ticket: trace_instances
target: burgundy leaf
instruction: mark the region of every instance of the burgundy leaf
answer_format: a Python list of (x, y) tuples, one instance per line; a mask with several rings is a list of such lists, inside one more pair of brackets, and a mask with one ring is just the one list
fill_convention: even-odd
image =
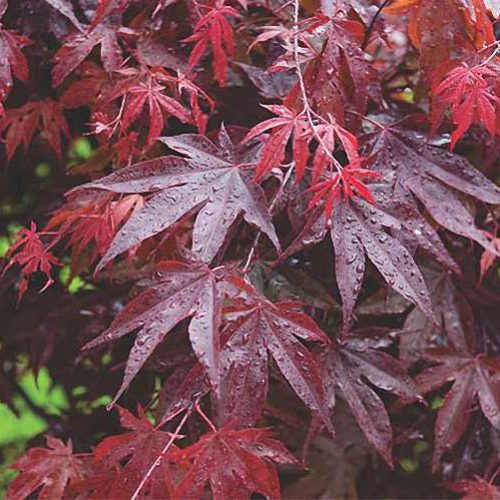
[(90, 28), (84, 33), (77, 33), (67, 40), (54, 56), (55, 65), (52, 71), (53, 82), (54, 86), (59, 86), (69, 74), (77, 68), (87, 57), (95, 46), (101, 45), (101, 58), (105, 69), (109, 73), (117, 69), (122, 61), (121, 51), (118, 41), (118, 26), (108, 25), (103, 23), (94, 28)]
[(27, 498), (40, 489), (38, 498), (59, 500), (63, 498), (65, 491), (69, 484), (79, 480), (82, 474), (81, 465), (78, 459), (73, 456), (73, 450), (71, 441), (65, 444), (55, 437), (47, 436), (47, 448), (31, 448), (11, 466), (21, 473), (10, 483), (7, 492), (8, 498)]
[(175, 452), (177, 446), (171, 445), (167, 454), (162, 453), (171, 441), (171, 434), (154, 428), (146, 417), (143, 410), (139, 406), (139, 419), (123, 408), (118, 407), (121, 425), (127, 432), (113, 436), (108, 436), (97, 445), (94, 452), (94, 457), (99, 463), (104, 464), (111, 469), (118, 468), (118, 472), (104, 483), (105, 491), (94, 490), (94, 497), (103, 496), (114, 498), (131, 498), (145, 476), (158, 458), (162, 457), (158, 467), (161, 473), (151, 475), (151, 479), (144, 484), (141, 494), (149, 494), (153, 496), (155, 491), (170, 497), (173, 492), (173, 485), (169, 468), (169, 459), (171, 454)]
[(334, 407), (337, 392), (341, 395), (349, 405), (361, 429), (368, 440), (382, 456), (389, 466), (393, 467), (392, 450), (392, 430), (388, 414), (380, 397), (371, 387), (374, 386), (397, 395), (407, 401), (412, 401), (418, 398), (417, 388), (398, 361), (387, 354), (373, 349), (360, 348), (356, 343), (356, 337), (353, 332), (353, 342), (347, 341), (346, 345), (335, 345), (319, 350), (318, 357), (326, 390), (331, 409), (335, 412)]
[(134, 331), (138, 332), (126, 365), (124, 378), (121, 386), (114, 398), (113, 404), (127, 388), (154, 350), (174, 327), (184, 319), (192, 317), (189, 328), (189, 335), (194, 351), (206, 369), (214, 388), (218, 387), (219, 343), (218, 325), (220, 320), (220, 299), (216, 286), (216, 277), (209, 269), (202, 265), (189, 266), (176, 262), (165, 261), (158, 265), (149, 288), (127, 304), (126, 308), (119, 314), (108, 329), (83, 348), (88, 349), (116, 340)]
[(245, 423), (254, 423), (259, 416), (267, 393), (268, 377), (267, 373), (268, 353), (272, 356), (280, 370), (292, 388), (314, 414), (318, 416), (330, 430), (332, 430), (321, 382), (315, 361), (310, 353), (297, 338), (310, 341), (328, 342), (328, 338), (309, 317), (292, 309), (285, 304), (274, 305), (263, 298), (248, 283), (236, 278), (231, 278), (231, 282), (238, 292), (244, 294), (245, 300), (236, 306), (237, 318), (225, 333), (228, 338), (223, 350), (221, 364), (224, 382), (222, 394), (222, 415), (226, 421), (235, 418)]
[[(388, 230), (399, 231), (403, 225), (397, 218), (375, 206), (371, 205), (360, 199), (355, 199), (348, 202), (339, 201), (334, 205), (330, 226), (330, 231), (335, 253), (335, 266), (337, 282), (343, 302), (344, 320), (344, 330), (348, 329), (355, 304), (360, 292), (365, 269), (365, 254), (378, 270), (388, 284), (405, 298), (414, 303), (429, 317), (435, 319), (433, 308), (425, 282), (411, 254)], [(326, 234), (328, 228), (322, 211), (314, 210), (311, 214), (303, 229), (295, 241), (283, 255), (286, 256), (306, 245), (320, 241)]]
[(70, 0), (43, 0), (46, 2), (72, 22), (75, 27), (81, 31), (83, 30), (82, 26), (76, 17)]
[(371, 151), (377, 155), (374, 169), (379, 171), (394, 170), (396, 174), (394, 185), (396, 196), (400, 196), (410, 201), (414, 196), (421, 201), (430, 214), (440, 225), (454, 233), (474, 240), (487, 249), (496, 252), (491, 243), (481, 230), (476, 228), (473, 217), (458, 197), (456, 191), (466, 194), (486, 203), (495, 204), (500, 203), (500, 189), (491, 182), (480, 172), (472, 167), (465, 158), (432, 146), (425, 142), (425, 138), (415, 132), (393, 128), (384, 128), (382, 132), (376, 134), (371, 143)]
[(103, 189), (118, 193), (135, 193), (154, 192), (142, 209), (134, 213), (116, 236), (99, 266), (102, 267), (118, 255), (134, 247), (147, 238), (167, 229), (184, 216), (198, 211), (193, 232), (193, 251), (202, 260), (208, 263), (213, 260), (223, 245), (227, 232), (241, 213), (245, 221), (257, 227), (266, 234), (279, 251), (280, 247), (262, 189), (252, 181), (256, 156), (256, 147), (239, 149), (232, 144), (223, 129), (221, 133), (221, 146), (216, 145), (203, 136), (188, 134), (161, 139), (170, 148), (187, 156), (187, 160), (174, 157), (165, 157), (137, 164), (110, 175), (96, 182), (88, 184), (84, 188)]
[(285, 462), (292, 465), (297, 463), (280, 442), (271, 439), (269, 431), (260, 429), (233, 430), (229, 425), (206, 434), (196, 443), (183, 450), (179, 451), (176, 458), (191, 464), (189, 469), (175, 491), (175, 498), (201, 498), (205, 485), (209, 485), (214, 499), (219, 500), (248, 498), (253, 493), (259, 493), (272, 500), (280, 498), (280, 490), (278, 477), (270, 461)]
[(447, 394), (442, 407), (439, 411), (435, 429), (435, 447), (433, 459), (433, 468), (438, 469), (443, 453), (457, 443), (464, 432), (471, 415), (472, 408), (477, 397), (481, 410), (485, 416), (495, 428), (500, 429), (500, 384), (498, 378), (494, 377), (496, 371), (494, 362), (495, 358), (480, 356), (475, 356), (466, 351), (457, 351), (442, 349), (428, 350), (423, 356), (436, 365), (421, 372), (414, 381), (422, 394), (438, 389), (451, 381), (455, 382)]

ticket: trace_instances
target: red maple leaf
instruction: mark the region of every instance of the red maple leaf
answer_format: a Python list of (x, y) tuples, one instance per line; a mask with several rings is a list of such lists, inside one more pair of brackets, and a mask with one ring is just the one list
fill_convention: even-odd
[[(387, 207), (369, 204), (358, 195), (347, 201), (340, 200), (333, 205), (333, 209), (327, 217), (321, 205), (311, 211), (303, 228), (295, 240), (280, 258), (282, 259), (307, 245), (320, 242), (329, 232), (335, 255), (335, 269), (337, 284), (342, 298), (344, 323), (343, 327), (344, 333), (348, 330), (355, 304), (360, 293), (366, 266), (366, 255), (374, 265), (388, 284), (401, 295), (418, 306), (433, 321), (435, 316), (429, 294), (423, 277), (412, 255), (410, 241), (417, 247), (420, 246), (434, 256), (446, 252), (439, 238), (428, 223), (420, 216), (418, 212), (403, 204), (392, 205), (385, 200)], [(404, 233), (405, 237), (400, 240), (391, 231)]]
[(276, 248), (280, 248), (262, 188), (252, 181), (255, 165), (260, 148), (259, 144), (249, 147), (234, 145), (225, 129), (221, 128), (218, 146), (201, 135), (189, 134), (161, 138), (162, 142), (172, 149), (184, 155), (186, 159), (168, 156), (130, 166), (95, 182), (85, 185), (84, 189), (98, 189), (119, 193), (153, 193), (146, 200), (144, 207), (133, 214), (116, 236), (101, 263), (101, 267), (120, 254), (136, 246), (144, 240), (169, 228), (184, 217), (197, 212), (193, 233), (193, 250), (204, 262), (211, 262), (222, 247), (230, 227), (242, 215), (244, 220), (258, 227), (272, 242)]
[(303, 177), (310, 154), (311, 143), (315, 141), (317, 145), (313, 157), (313, 181), (318, 179), (326, 169), (331, 170), (340, 165), (332, 155), (336, 147), (336, 138), (340, 141), (348, 158), (352, 162), (358, 162), (359, 158), (358, 149), (358, 143), (356, 137), (338, 124), (334, 118), (330, 116), (328, 121), (318, 116), (314, 119), (320, 123), (312, 123), (308, 117), (305, 109), (299, 112), (282, 105), (263, 105), (266, 109), (279, 116), (264, 121), (254, 126), (244, 138), (243, 143), (247, 143), (267, 132), (271, 132), (265, 143), (256, 171), (256, 183), (269, 174), (273, 168), (279, 167), (285, 158), (285, 151), (288, 143), (292, 138), (292, 149), (295, 172), (298, 181)]
[(10, 467), (21, 472), (8, 486), (7, 498), (27, 498), (40, 489), (38, 498), (56, 500), (62, 499), (67, 488), (70, 484), (78, 481), (82, 476), (81, 465), (79, 460), (73, 456), (71, 440), (66, 445), (56, 438), (47, 435), (47, 448), (31, 448)]
[(221, 413), (225, 421), (234, 419), (246, 424), (253, 424), (259, 417), (266, 398), (268, 386), (268, 355), (272, 357), (289, 384), (306, 405), (333, 433), (324, 397), (321, 381), (316, 364), (310, 352), (299, 340), (328, 343), (329, 339), (309, 317), (300, 312), (290, 303), (273, 304), (260, 295), (251, 285), (236, 277), (231, 277), (229, 280), (239, 298), (226, 312), (232, 314), (236, 318), (225, 330), (226, 339), (221, 362), (222, 375), (221, 400)]
[(125, 80), (118, 89), (104, 99), (110, 100), (123, 95), (125, 100), (122, 104), (124, 111), (120, 121), (121, 130), (125, 131), (140, 117), (144, 108), (148, 108), (149, 126), (149, 131), (147, 139), (149, 145), (158, 138), (164, 128), (166, 116), (173, 116), (185, 123), (193, 122), (190, 113), (183, 105), (174, 98), (165, 94), (166, 83), (176, 83), (177, 79), (164, 72), (139, 71), (132, 70), (132, 77)]
[(443, 453), (457, 443), (465, 430), (471, 416), (473, 407), (477, 399), (482, 412), (495, 429), (500, 429), (500, 380), (498, 376), (500, 369), (500, 358), (496, 356), (490, 357), (483, 354), (475, 354), (468, 349), (437, 348), (428, 351), (423, 355), (424, 359), (436, 365), (426, 369), (416, 377), (415, 382), (420, 393), (424, 394), (437, 389), (453, 381), (453, 385), (448, 391), (443, 404), (439, 411), (435, 426), (435, 446), (433, 458), (433, 469), (438, 469)]
[(225, 16), (239, 17), (239, 13), (234, 8), (224, 5), (224, 0), (217, 0), (216, 4), (213, 8), (206, 6), (201, 6), (210, 10), (202, 16), (193, 29), (193, 33), (183, 41), (190, 42), (197, 42), (191, 52), (188, 63), (190, 67), (196, 66), (201, 59), (207, 49), (208, 45), (212, 45), (213, 57), (213, 68), (216, 79), (220, 87), (224, 86), (227, 75), (228, 56), (233, 57), (234, 51), (233, 28)]
[(11, 160), (16, 151), (22, 145), (25, 149), (31, 144), (37, 131), (41, 133), (48, 142), (59, 159), (62, 155), (62, 138), (70, 138), (70, 132), (68, 124), (62, 110), (60, 103), (51, 99), (46, 99), (39, 101), (31, 101), (18, 108), (9, 109), (4, 120), (1, 124), (1, 130), (4, 135), (6, 146), (8, 160)]
[[(496, 105), (500, 103), (500, 98), (494, 93), (492, 83), (488, 82), (487, 77), (493, 79), (500, 77), (500, 67), (496, 65), (478, 65), (471, 68), (466, 62), (451, 70), (434, 90), (434, 94), (438, 108), (451, 107), (451, 118), (456, 128), (451, 137), (451, 148), (453, 149), (458, 141), (473, 123), (481, 123), (492, 136), (496, 133)], [(434, 117), (433, 126), (436, 130), (442, 117), (438, 110)]]
[(58, 50), (54, 56), (55, 65), (52, 71), (53, 85), (58, 87), (68, 75), (80, 65), (97, 45), (101, 45), (101, 57), (105, 70), (110, 73), (117, 69), (122, 61), (121, 50), (118, 41), (119, 27), (103, 22), (93, 27), (89, 27), (85, 33), (77, 33), (68, 38), (63, 46)]
[(57, 258), (48, 250), (47, 246), (42, 243), (41, 236), (48, 234), (44, 232), (37, 232), (36, 224), (32, 221), (30, 229), (22, 228), (15, 236), (19, 238), (10, 248), (6, 256), (11, 259), (3, 271), (4, 274), (10, 267), (16, 264), (21, 266), (21, 271), (22, 277), (18, 291), (18, 304), (27, 291), (30, 276), (37, 272), (41, 272), (46, 275), (47, 280), (40, 292), (44, 291), (54, 282), (51, 276), (52, 266), (57, 265), (61, 265)]
[(371, 169), (382, 173), (393, 172), (395, 176), (391, 182), (393, 186), (392, 199), (403, 200), (413, 204), (416, 197), (420, 201), (433, 219), (441, 226), (456, 234), (473, 240), (494, 253), (496, 249), (482, 231), (476, 227), (474, 218), (464, 204), (456, 191), (490, 204), (500, 204), (500, 189), (481, 172), (470, 164), (467, 159), (431, 145), (416, 132), (405, 128), (398, 128), (394, 126), (387, 126), (374, 133), (370, 142), (367, 156), (374, 155), (375, 159)]
[[(364, 35), (364, 26), (360, 22), (341, 18), (335, 11), (335, 17), (329, 18), (321, 14), (311, 19), (312, 23), (305, 31), (326, 30), (327, 35), (325, 44), (321, 51), (315, 51), (311, 61), (306, 65), (303, 78), (307, 92), (310, 97), (310, 104), (314, 106), (316, 112), (325, 117), (333, 116), (341, 126), (353, 121), (353, 116), (347, 113), (353, 111), (364, 114), (369, 101), (379, 101), (380, 92), (379, 77), (372, 67), (367, 61), (362, 46)], [(342, 9), (337, 3), (336, 11)]]
[(339, 344), (335, 344), (319, 349), (317, 355), (326, 392), (328, 404), (334, 413), (336, 394), (340, 393), (349, 405), (362, 431), (368, 440), (382, 456), (389, 466), (393, 467), (392, 450), (392, 429), (388, 413), (380, 396), (373, 390), (372, 385), (395, 394), (407, 401), (413, 401), (419, 397), (417, 388), (400, 363), (389, 355), (374, 348), (375, 343), (369, 336), (364, 336), (359, 332), (353, 331)]
[(109, 195), (97, 194), (89, 192), (88, 196), (71, 199), (58, 210), (47, 223), (46, 229), (50, 231), (57, 229), (62, 239), (67, 238), (67, 247), (71, 248), (71, 265), (74, 270), (86, 269), (105, 253), (114, 237), (118, 228), (134, 211), (142, 208), (143, 200), (140, 195), (129, 195), (113, 202)]
[(279, 105), (264, 105), (265, 108), (279, 116), (267, 120), (258, 124), (252, 128), (243, 140), (244, 144), (248, 143), (254, 139), (271, 130), (271, 134), (267, 139), (257, 166), (255, 178), (256, 182), (258, 182), (270, 173), (273, 168), (279, 167), (285, 158), (285, 149), (290, 139), (293, 135), (293, 157), (295, 164), (296, 175), (299, 180), (304, 174), (309, 153), (308, 149), (311, 138), (310, 128), (304, 113), (298, 113), (288, 107)]
[[(172, 442), (172, 435), (152, 426), (140, 405), (138, 411), (138, 419), (124, 408), (118, 407), (121, 426), (128, 431), (118, 435), (107, 437), (98, 444), (94, 451), (94, 458), (98, 463), (116, 471), (108, 480), (103, 483), (105, 490), (94, 489), (93, 497), (124, 498), (132, 498), (147, 473), (150, 477), (141, 488), (141, 495), (148, 494), (152, 497), (171, 497), (173, 490), (173, 485), (170, 470), (169, 458), (177, 448)], [(149, 470), (156, 464), (153, 475)], [(168, 445), (168, 453), (164, 452)]]
[(28, 79), (29, 74), (28, 65), (25, 57), (21, 50), (22, 48), (31, 44), (31, 41), (27, 38), (17, 34), (13, 31), (0, 28), (0, 56), (3, 62), (0, 66), (0, 117), (4, 112), (2, 104), (8, 96), (13, 85), (13, 76), (19, 80), (23, 81)]
[[(319, 142), (314, 155), (312, 177), (313, 182), (316, 182), (326, 170), (333, 171), (339, 166), (339, 162), (332, 158), (332, 154), (336, 147), (337, 139), (342, 146), (347, 158), (351, 164), (352, 170), (362, 170), (359, 168), (361, 161), (358, 151), (359, 145), (356, 137), (346, 129), (340, 126), (336, 120), (330, 115), (328, 121), (323, 121), (315, 126), (316, 131), (312, 136)], [(347, 184), (347, 177), (349, 175), (346, 171), (346, 177), (343, 182)], [(355, 177), (360, 175), (352, 173), (350, 177)]]
[(281, 443), (271, 438), (269, 430), (252, 428), (241, 430), (236, 430), (229, 424), (219, 429), (205, 434), (199, 441), (185, 449), (179, 451), (174, 455), (178, 461), (190, 464), (188, 471), (175, 490), (175, 498), (201, 498), (206, 485), (209, 484), (214, 500), (240, 499), (247, 498), (254, 493), (259, 493), (272, 500), (281, 498), (278, 476), (271, 463), (288, 464), (297, 464), (297, 462)]
[(328, 180), (320, 181), (312, 186), (307, 190), (315, 193), (309, 204), (310, 209), (316, 207), (322, 200), (324, 203), (325, 216), (329, 217), (332, 211), (334, 202), (339, 200), (343, 194), (344, 201), (348, 200), (356, 194), (370, 203), (376, 203), (369, 189), (363, 182), (366, 179), (375, 179), (380, 178), (380, 174), (360, 167), (361, 161), (354, 164), (349, 164), (336, 173), (331, 174), (331, 176)]
[(192, 317), (189, 328), (190, 341), (196, 354), (205, 368), (214, 387), (218, 386), (219, 372), (220, 344), (219, 333), (221, 298), (218, 273), (201, 264), (188, 265), (177, 262), (165, 261), (158, 265), (149, 288), (127, 304), (108, 329), (83, 348), (88, 349), (116, 340), (136, 330), (138, 335), (129, 355), (122, 384), (113, 401), (119, 398), (156, 348), (173, 328), (184, 319)]

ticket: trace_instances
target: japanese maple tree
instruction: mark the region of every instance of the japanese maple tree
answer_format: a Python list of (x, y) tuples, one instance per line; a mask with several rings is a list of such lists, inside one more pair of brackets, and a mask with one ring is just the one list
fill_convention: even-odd
[[(462, 493), (467, 498), (500, 498), (497, 476), (500, 469), (500, 185), (500, 4), (494, 0), (205, 0), (0, 0), (0, 76), (1, 258), (0, 400), (15, 413), (27, 406), (44, 418), (46, 433), (36, 436), (10, 465), (13, 477), (7, 487), (6, 498), (156, 498), (179, 499), (444, 497)], [(37, 374), (46, 369), (66, 394), (63, 408), (51, 413), (26, 393), (20, 380), (27, 373)]]

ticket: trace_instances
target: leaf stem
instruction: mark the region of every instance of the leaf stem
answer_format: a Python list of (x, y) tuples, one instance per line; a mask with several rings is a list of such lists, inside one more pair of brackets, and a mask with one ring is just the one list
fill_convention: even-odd
[(364, 38), (360, 48), (364, 50), (367, 44), (368, 44), (369, 38), (374, 27), (375, 23), (385, 7), (392, 0), (385, 0), (380, 6), (377, 11), (374, 15), (370, 22), (370, 23), (365, 32)]
[[(285, 186), (291, 177), (293, 166), (291, 166), (287, 171), (281, 183), (280, 187), (274, 197), (269, 207), (269, 211), (271, 215), (277, 203), (281, 197), (284, 191)], [(246, 259), (245, 264), (242, 270), (242, 274), (246, 274), (250, 266), (252, 260), (254, 256), (262, 231), (259, 231), (255, 237), (254, 241)]]
[(299, 86), (303, 103), (303, 110), (306, 114), (307, 119), (313, 133), (320, 146), (322, 147), (326, 155), (329, 157), (339, 174), (342, 172), (342, 167), (336, 158), (332, 155), (330, 150), (317, 130), (313, 120), (313, 115), (323, 120), (324, 118), (315, 113), (309, 103), (304, 80), (300, 67), (299, 50), (299, 7), (299, 0), (294, 0), (294, 22), (293, 47), (295, 67), (296, 73), (298, 78)]
[(194, 406), (195, 410), (206, 423), (208, 425), (212, 432), (217, 432), (217, 429), (213, 423), (204, 412), (201, 408), (199, 404), (199, 402), (196, 402)]
[(136, 500), (140, 492), (144, 486), (151, 476), (154, 470), (159, 464), (174, 442), (180, 435), (180, 432), (191, 413), (191, 410), (187, 410), (174, 432), (165, 446), (162, 450), (160, 454), (157, 458), (149, 468), (139, 484), (132, 495), (131, 500)]

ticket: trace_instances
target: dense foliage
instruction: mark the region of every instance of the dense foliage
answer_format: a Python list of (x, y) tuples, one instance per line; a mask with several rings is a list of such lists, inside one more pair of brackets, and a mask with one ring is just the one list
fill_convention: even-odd
[(11, 467), (19, 473), (8, 485), (7, 497), (74, 498), (256, 498), (437, 497), (500, 498), (495, 482), (500, 466), (500, 275), (495, 259), (499, 256), (500, 74), (500, 44), (494, 35), (500, 4), (494, 0), (93, 0), (0, 0), (1, 201), (2, 237), (6, 250), (1, 281), (0, 397), (16, 412), (22, 374), (47, 370), (68, 395), (64, 409), (53, 415), (23, 396), (47, 420), (47, 439), (37, 437)]

